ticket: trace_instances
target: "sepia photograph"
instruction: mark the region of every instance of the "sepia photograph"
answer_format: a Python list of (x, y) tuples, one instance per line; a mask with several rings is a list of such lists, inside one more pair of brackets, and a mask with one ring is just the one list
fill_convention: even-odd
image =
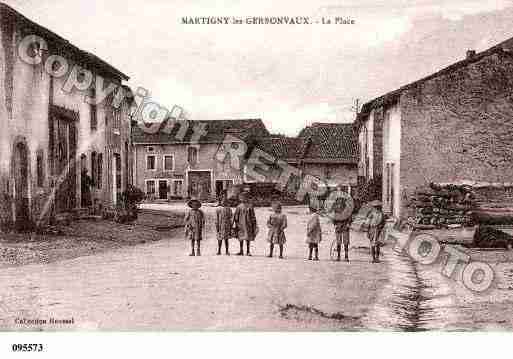
[[(406, 332), (510, 332), (513, 328), (513, 2), (508, 0), (406, 1), (353, 0), (285, 1), (124, 1), (4, 0), (0, 5), (0, 284), (0, 330), (5, 333), (66, 332), (204, 332), (357, 333)], [(9, 352), (44, 352), (44, 345), (9, 340)]]

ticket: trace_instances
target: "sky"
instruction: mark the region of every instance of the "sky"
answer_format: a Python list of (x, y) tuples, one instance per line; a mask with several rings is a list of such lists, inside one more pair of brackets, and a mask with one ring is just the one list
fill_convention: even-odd
[[(50, 29), (83, 49), (94, 53), (131, 77), (128, 84), (134, 88), (143, 87), (149, 90), (153, 100), (171, 109), (175, 105), (183, 107), (189, 118), (199, 120), (242, 118), (261, 118), (271, 132), (294, 136), (303, 127), (314, 122), (350, 122), (354, 120), (356, 98), (362, 103), (423, 77), (464, 58), (467, 49), (483, 50), (513, 36), (513, 1), (509, 0), (420, 0), (416, 1), (394, 0), (381, 1), (369, 0), (270, 1), (150, 0), (135, 2), (116, 0), (103, 1), (37, 0), (3, 0), (29, 18)], [(313, 19), (341, 17), (355, 19), (355, 25), (183, 25), (180, 19), (195, 16), (309, 16)]]

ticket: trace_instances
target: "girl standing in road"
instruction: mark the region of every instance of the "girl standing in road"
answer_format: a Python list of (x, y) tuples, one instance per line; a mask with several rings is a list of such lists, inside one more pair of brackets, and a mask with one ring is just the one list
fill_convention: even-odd
[[(190, 256), (201, 255), (200, 247), (200, 243), (202, 239), (203, 234), (203, 230), (205, 226), (205, 218), (204, 213), (200, 210), (201, 204), (200, 200), (193, 199), (188, 202), (188, 206), (192, 209), (186, 213), (184, 220), (185, 224), (185, 233), (186, 239), (191, 241), (191, 246), (192, 250)], [(195, 254), (195, 243), (197, 248), (197, 252)]]
[(283, 259), (283, 249), (286, 239), (284, 231), (287, 226), (287, 219), (286, 215), (281, 213), (282, 209), (281, 203), (277, 202), (274, 202), (272, 207), (274, 212), (275, 213), (271, 214), (267, 222), (267, 225), (269, 229), (268, 236), (268, 241), (270, 244), (270, 251), (268, 257), (271, 258), (273, 257), (273, 252), (275, 244), (279, 245), (280, 254), (278, 258)]
[(319, 260), (318, 254), (319, 248), (319, 244), (322, 240), (322, 231), (319, 218), (318, 210), (318, 206), (314, 205), (311, 205), (310, 208), (311, 215), (308, 222), (307, 227), (307, 238), (306, 242), (309, 247), (309, 255), (308, 260), (312, 260), (312, 252), (315, 251), (315, 255), (314, 260), (317, 261)]
[(382, 201), (376, 200), (369, 203), (368, 205), (372, 207), (367, 216), (368, 225), (369, 225), (368, 233), (368, 237), (370, 241), (371, 253), (372, 259), (372, 263), (380, 263), (380, 248), (381, 244), (380, 239), (383, 229), (385, 225), (385, 219), (382, 210)]
[(229, 206), (229, 202), (226, 194), (224, 194), (221, 200), (221, 207), (216, 208), (216, 229), (218, 244), (218, 248), (217, 255), (221, 255), (222, 242), (224, 241), (225, 247), (225, 251), (226, 255), (230, 255), (229, 250), (229, 239), (231, 235), (232, 223), (233, 215), (232, 210)]
[(247, 251), (247, 256), (251, 256), (250, 250), (250, 246), (251, 242), (255, 240), (257, 232), (257, 223), (255, 213), (253, 206), (249, 203), (249, 195), (246, 193), (242, 193), (240, 196), (240, 200), (241, 202), (235, 211), (234, 218), (234, 229), (240, 244), (240, 250), (238, 254), (239, 256), (243, 255), (243, 242), (246, 241)]

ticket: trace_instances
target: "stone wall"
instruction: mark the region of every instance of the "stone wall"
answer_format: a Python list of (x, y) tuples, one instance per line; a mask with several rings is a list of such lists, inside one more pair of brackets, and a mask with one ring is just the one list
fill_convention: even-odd
[[(513, 56), (506, 53), (495, 53), (484, 58), (418, 84), (403, 92), (400, 99), (402, 135), (401, 152), (401, 175), (402, 201), (403, 206), (416, 187), (432, 182), (456, 182), (464, 180), (488, 182), (510, 182), (513, 177), (513, 105), (511, 92), (513, 88)], [(513, 198), (504, 191), (489, 193), (491, 201), (501, 201)]]

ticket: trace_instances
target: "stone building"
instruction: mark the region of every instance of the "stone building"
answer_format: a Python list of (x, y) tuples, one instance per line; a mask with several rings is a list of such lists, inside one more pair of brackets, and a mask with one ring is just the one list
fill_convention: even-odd
[(510, 51), (513, 40), (509, 40), (480, 53), (468, 50), (466, 58), (431, 75), (375, 99), (365, 104), (355, 123), (360, 147), (359, 175), (361, 186), (375, 181), (381, 186), (381, 195), (385, 211), (397, 217), (407, 217), (407, 202), (415, 189), (430, 183), (481, 183), (502, 184), (503, 189), (497, 199), (512, 200), (511, 183), (513, 176), (513, 105), (511, 95), (513, 87), (513, 55)]
[[(128, 88), (123, 86), (122, 82), (129, 79), (126, 75), (96, 56), (80, 49), (53, 32), (33, 22), (6, 5), (0, 3), (0, 89), (0, 191), (2, 198), (0, 209), (1, 222), (5, 225), (15, 223), (21, 228), (47, 218), (52, 214), (71, 211), (81, 207), (84, 198), (81, 192), (81, 169), (87, 169), (94, 182), (91, 202), (107, 206), (116, 204), (119, 193), (125, 189), (130, 182), (131, 174), (129, 170), (131, 148), (128, 116), (131, 104)], [(104, 102), (100, 100), (109, 86), (113, 90)]]
[(169, 126), (168, 120), (154, 133), (145, 130), (143, 126), (133, 126), (134, 162), (134, 173), (136, 186), (144, 190), (149, 199), (163, 200), (196, 197), (206, 200), (212, 200), (218, 197), (221, 192), (236, 184), (243, 184), (245, 180), (243, 167), (235, 168), (227, 161), (221, 162), (216, 159), (216, 154), (227, 137), (248, 147), (258, 138), (263, 138), (271, 136), (263, 123), (260, 119), (239, 119), (234, 120), (192, 121), (180, 120)]

